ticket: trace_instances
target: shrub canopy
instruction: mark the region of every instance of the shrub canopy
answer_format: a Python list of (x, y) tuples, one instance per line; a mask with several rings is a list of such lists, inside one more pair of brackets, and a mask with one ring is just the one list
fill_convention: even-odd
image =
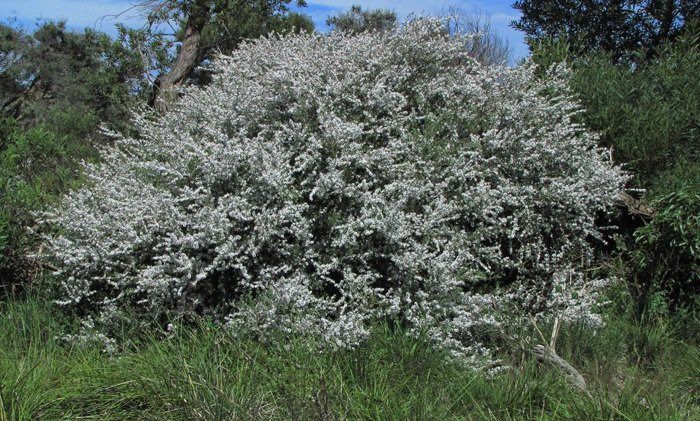
[(503, 310), (593, 321), (594, 286), (571, 272), (588, 252), (590, 238), (599, 236), (593, 219), (608, 207), (626, 179), (597, 146), (595, 136), (571, 121), (580, 108), (568, 92), (565, 69), (556, 67), (546, 79), (538, 78), (530, 64), (515, 68), (486, 67), (468, 57), (470, 38), (445, 36), (440, 21), (420, 20), (388, 33), (277, 36), (245, 44), (237, 53), (214, 62), (216, 77), (210, 88), (191, 90), (173, 111), (156, 122), (144, 114), (136, 115), (139, 137), (116, 136), (115, 146), (104, 151), (103, 164), (86, 166), (88, 185), (69, 194), (63, 204), (45, 217), (57, 232), (47, 237), (48, 254), (60, 268), (61, 304), (80, 312), (103, 332), (124, 313), (146, 322), (166, 323), (168, 318), (210, 315), (235, 329), (266, 336), (282, 331), (320, 335), (332, 346), (354, 346), (367, 336), (370, 322), (390, 319), (474, 362), (486, 352), (482, 339), (486, 330), (498, 326)]

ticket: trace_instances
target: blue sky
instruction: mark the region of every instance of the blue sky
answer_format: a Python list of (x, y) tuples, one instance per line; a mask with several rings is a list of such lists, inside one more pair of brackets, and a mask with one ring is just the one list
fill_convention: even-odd
[[(453, 6), (461, 8), (469, 12), (477, 9), (490, 14), (492, 27), (510, 43), (516, 60), (527, 55), (527, 48), (523, 41), (522, 34), (508, 26), (509, 22), (518, 18), (518, 11), (511, 8), (512, 0), (496, 0), (492, 1), (474, 0), (307, 0), (308, 6), (299, 10), (311, 16), (319, 30), (324, 30), (327, 16), (346, 10), (353, 4), (358, 4), (366, 8), (386, 8), (395, 10), (401, 19), (411, 14), (427, 15), (439, 13)], [(127, 12), (116, 19), (108, 17), (128, 10), (135, 0), (0, 0), (0, 19), (16, 18), (20, 24), (29, 29), (40, 19), (66, 19), (72, 29), (91, 27), (111, 34), (115, 33), (114, 24), (118, 21), (130, 26), (139, 26), (144, 23), (135, 11)]]

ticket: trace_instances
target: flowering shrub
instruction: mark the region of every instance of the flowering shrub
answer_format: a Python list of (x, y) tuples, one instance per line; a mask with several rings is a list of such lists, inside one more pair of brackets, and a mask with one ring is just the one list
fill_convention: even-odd
[[(468, 38), (443, 36), (440, 22), (421, 19), (393, 32), (349, 36), (340, 34), (273, 37), (246, 44), (232, 56), (215, 61), (216, 78), (209, 88), (188, 92), (174, 111), (155, 122), (144, 113), (135, 118), (141, 134), (134, 138), (117, 136), (114, 147), (105, 151), (103, 164), (86, 166), (88, 185), (72, 193), (46, 219), (59, 233), (47, 238), (50, 257), (57, 264), (63, 304), (90, 317), (90, 326), (104, 331), (123, 314), (158, 323), (205, 314), (229, 325), (236, 332), (243, 330), (265, 337), (281, 331), (320, 335), (331, 346), (352, 347), (367, 337), (371, 322), (389, 319), (476, 364), (487, 352), (482, 340), (500, 321), (499, 308), (521, 309), (528, 314), (547, 314), (555, 274), (576, 266), (589, 249), (588, 240), (599, 235), (594, 223), (595, 214), (606, 209), (625, 181), (604, 150), (595, 147), (596, 137), (571, 121), (579, 108), (568, 92), (565, 69), (557, 67), (547, 79), (537, 78), (530, 64), (515, 68), (485, 67), (468, 57)], [(574, 304), (577, 312), (590, 312), (589, 296)]]

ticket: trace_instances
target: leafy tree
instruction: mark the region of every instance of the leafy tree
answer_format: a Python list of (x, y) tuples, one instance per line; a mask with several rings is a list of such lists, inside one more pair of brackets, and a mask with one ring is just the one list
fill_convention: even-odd
[(397, 19), (395, 12), (385, 9), (363, 10), (361, 6), (357, 5), (353, 5), (349, 10), (327, 18), (326, 23), (333, 30), (341, 31), (353, 34), (356, 34), (368, 31), (385, 31), (391, 29), (395, 26)]
[[(205, 82), (208, 78), (206, 73), (197, 72), (198, 66), (209, 61), (215, 53), (230, 53), (245, 39), (258, 37), (272, 32), (303, 31), (313, 31), (313, 23), (309, 18), (297, 13), (289, 13), (288, 6), (293, 0), (145, 0), (137, 6), (147, 14), (150, 33), (158, 33), (156, 26), (160, 24), (174, 25), (177, 29), (174, 35), (178, 50), (170, 68), (158, 75), (154, 83), (154, 88), (150, 103), (160, 111), (165, 111), (176, 96), (175, 92), (178, 87), (189, 81)], [(304, 0), (296, 0), (298, 6), (306, 6)]]
[(524, 31), (528, 38), (535, 43), (547, 37), (563, 37), (571, 46), (574, 53), (578, 55), (591, 51), (605, 51), (612, 54), (613, 59), (619, 60), (628, 52), (642, 48), (648, 49), (661, 45), (664, 41), (673, 39), (679, 35), (686, 23), (700, 17), (700, 0), (518, 0), (512, 6), (523, 13), (519, 20), (511, 22), (514, 28)]
[(73, 110), (77, 112), (95, 116), (99, 120), (115, 123), (121, 122), (126, 118), (125, 111), (128, 105), (133, 103), (133, 86), (141, 81), (144, 70), (140, 57), (126, 45), (115, 41), (105, 34), (88, 29), (81, 33), (68, 31), (65, 22), (49, 22), (40, 26), (31, 34), (7, 24), (0, 24), (0, 87), (0, 104), (3, 117), (14, 117), (27, 127), (48, 122), (53, 109)]

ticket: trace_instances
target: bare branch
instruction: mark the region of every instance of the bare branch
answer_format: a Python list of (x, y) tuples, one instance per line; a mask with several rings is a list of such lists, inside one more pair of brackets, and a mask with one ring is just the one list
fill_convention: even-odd
[(499, 65), (506, 64), (511, 61), (512, 55), (511, 49), (507, 41), (498, 35), (492, 27), (489, 15), (476, 7), (472, 12), (467, 12), (463, 9), (456, 7), (449, 7), (440, 14), (446, 19), (445, 29), (449, 35), (464, 34), (474, 35), (474, 39), (470, 47), (470, 55), (480, 62), (489, 65)]

